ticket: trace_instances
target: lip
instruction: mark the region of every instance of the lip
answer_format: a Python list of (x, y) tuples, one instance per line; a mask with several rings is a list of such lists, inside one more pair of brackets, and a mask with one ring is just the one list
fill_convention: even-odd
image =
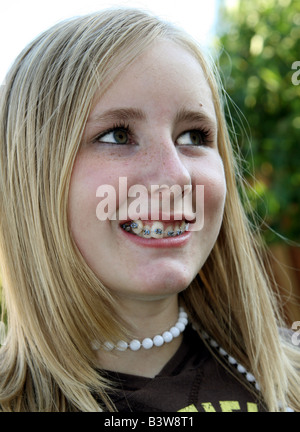
[(185, 246), (189, 240), (193, 232), (187, 231), (179, 236), (175, 237), (156, 239), (152, 238), (148, 239), (143, 238), (131, 233), (124, 230), (120, 228), (122, 235), (126, 236), (126, 239), (134, 243), (138, 246), (144, 247), (161, 249), (164, 248), (177, 248)]

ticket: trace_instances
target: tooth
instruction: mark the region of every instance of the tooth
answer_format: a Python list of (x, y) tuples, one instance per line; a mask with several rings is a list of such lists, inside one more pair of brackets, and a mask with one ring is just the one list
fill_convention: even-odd
[(162, 223), (160, 222), (154, 222), (151, 228), (151, 237), (156, 238), (163, 238), (163, 234), (164, 228)]
[(180, 230), (182, 231), (183, 234), (186, 230), (187, 228), (187, 225), (185, 221), (183, 221), (180, 226)]
[(171, 225), (170, 225), (165, 229), (164, 236), (165, 237), (171, 237), (175, 236), (175, 234), (174, 227)]
[(174, 227), (175, 236), (177, 236), (181, 234), (181, 229), (179, 225), (179, 223), (176, 223)]
[(149, 225), (144, 225), (143, 228), (142, 234), (141, 232), (143, 238), (151, 238), (151, 227)]
[(142, 224), (141, 220), (133, 220), (131, 224), (131, 228), (132, 232), (136, 234), (140, 234), (142, 232), (143, 228), (143, 222)]

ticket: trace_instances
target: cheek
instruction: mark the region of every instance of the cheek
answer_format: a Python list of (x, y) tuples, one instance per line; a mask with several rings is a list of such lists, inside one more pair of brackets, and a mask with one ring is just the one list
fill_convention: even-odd
[(225, 202), (226, 194), (226, 186), (225, 177), (221, 175), (216, 175), (213, 179), (209, 178), (204, 187), (204, 199), (205, 205), (209, 208), (217, 208), (219, 207), (223, 208)]
[(97, 189), (101, 183), (101, 174), (104, 171), (97, 169), (89, 159), (83, 156), (79, 155), (75, 161), (71, 177), (68, 201), (68, 216), (70, 228), (74, 239), (78, 246), (83, 236), (87, 234), (93, 225), (98, 222), (96, 213), (97, 205), (99, 202), (99, 198), (97, 198), (96, 193)]
[(206, 226), (216, 224), (217, 229), (222, 220), (226, 194), (226, 184), (223, 166), (221, 159), (214, 163), (209, 163), (203, 164), (202, 169), (198, 170), (195, 176), (196, 184), (203, 186), (203, 199), (202, 203), (203, 207), (204, 222)]

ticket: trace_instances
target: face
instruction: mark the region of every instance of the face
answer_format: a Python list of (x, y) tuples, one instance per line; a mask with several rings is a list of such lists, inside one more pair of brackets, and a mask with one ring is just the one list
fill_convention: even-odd
[[(86, 262), (108, 289), (120, 298), (124, 297), (142, 299), (163, 298), (184, 290), (191, 282), (206, 260), (216, 240), (221, 225), (226, 191), (223, 166), (217, 147), (217, 123), (211, 92), (200, 66), (194, 57), (184, 49), (171, 41), (161, 41), (151, 47), (122, 72), (101, 97), (96, 94), (84, 133), (81, 147), (76, 159), (71, 179), (69, 198), (69, 219), (72, 235)], [(184, 192), (184, 186), (191, 185), (193, 192), (190, 196), (195, 211), (197, 198), (196, 185), (202, 185), (204, 192), (204, 223), (202, 229), (187, 229), (186, 220), (192, 216), (183, 212), (178, 221), (171, 202), (169, 214), (165, 214), (160, 200), (155, 218), (149, 213), (154, 191), (170, 190), (173, 185)], [(99, 221), (99, 210), (106, 199), (108, 219)], [(100, 197), (99, 186), (110, 185), (111, 196)], [(136, 195), (132, 193), (137, 184), (147, 193)], [(137, 196), (142, 196), (141, 206), (137, 207)], [(115, 209), (109, 204), (115, 202)]]

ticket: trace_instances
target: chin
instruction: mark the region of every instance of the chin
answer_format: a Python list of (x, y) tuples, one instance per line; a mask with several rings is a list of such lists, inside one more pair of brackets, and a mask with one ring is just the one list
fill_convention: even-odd
[(157, 275), (152, 275), (145, 281), (141, 282), (142, 289), (139, 290), (144, 294), (155, 295), (168, 295), (177, 294), (186, 289), (195, 278), (196, 274), (182, 273), (171, 272), (166, 274), (162, 277)]

